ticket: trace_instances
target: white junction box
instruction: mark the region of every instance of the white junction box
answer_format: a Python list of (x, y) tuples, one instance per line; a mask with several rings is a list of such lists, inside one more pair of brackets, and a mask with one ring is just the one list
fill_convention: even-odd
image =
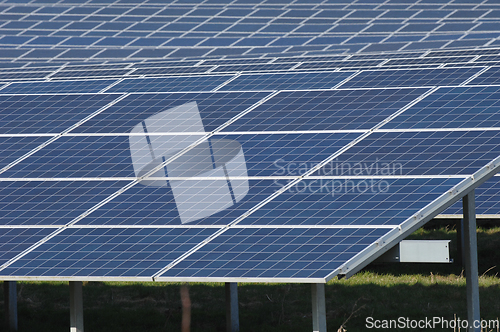
[(390, 262), (413, 263), (449, 263), (453, 261), (450, 258), (450, 240), (403, 240), (397, 245), (378, 258), (375, 262)]

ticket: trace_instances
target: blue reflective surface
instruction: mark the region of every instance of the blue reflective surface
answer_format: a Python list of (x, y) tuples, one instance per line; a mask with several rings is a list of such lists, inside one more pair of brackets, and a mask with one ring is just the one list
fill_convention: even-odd
[(382, 128), (386, 129), (427, 128), (475, 128), (500, 127), (500, 87), (493, 87), (461, 87), (449, 88), (443, 87), (433, 93), (391, 121)]
[(86, 117), (117, 98), (119, 95), (103, 94), (98, 95), (0, 95), (0, 116), (2, 120), (0, 123), (0, 134), (6, 134), (37, 133), (59, 133)]
[(230, 229), (207, 244), (171, 269), (167, 271), (160, 277), (209, 277), (213, 278), (234, 277), (257, 278), (324, 278), (346, 261), (388, 232), (388, 229), (296, 229), (292, 228), (272, 229)]
[[(398, 225), (407, 219), (462, 180), (462, 179), (323, 179), (304, 180), (294, 185), (262, 208), (243, 220), (239, 225)], [(276, 188), (281, 188), (288, 184), (288, 180), (277, 180), (274, 184)]]
[(11, 84), (0, 91), (1, 94), (30, 94), (34, 93), (39, 94), (62, 93), (96, 93), (107, 87), (111, 84), (115, 82), (115, 80), (81, 80), (77, 81), (59, 81), (37, 82), (15, 83)]
[(32, 245), (43, 239), (43, 238), (51, 233), (56, 229), (52, 228), (22, 228), (6, 229), (2, 228), (0, 231), (0, 264), (3, 264), (17, 255), (21, 253)]
[(83, 71), (60, 71), (56, 73), (51, 77), (56, 78), (69, 78), (90, 77), (107, 77), (109, 76), (114, 77), (123, 76), (131, 71), (128, 69), (114, 69), (112, 70), (105, 70)]
[(93, 181), (63, 181), (59, 182), (47, 181), (34, 181), (30, 182), (20, 181), (13, 182), (3, 181), (0, 191), (2, 199), (0, 202), (0, 209), (1, 213), (0, 220), (0, 225), (63, 225), (68, 223), (127, 184), (124, 180), (120, 182), (114, 181), (105, 182)]
[(50, 177), (135, 177), (130, 152), (130, 147), (128, 137), (124, 136), (112, 137), (104, 137), (62, 137), (10, 169), (3, 174), (4, 177), (39, 177), (41, 178)]
[(128, 96), (124, 99), (88, 121), (74, 130), (74, 132), (87, 133), (127, 133), (138, 123), (155, 114), (173, 107), (179, 106), (191, 102), (196, 102), (202, 119), (205, 131), (212, 131), (232, 118), (236, 116), (252, 105), (268, 95), (269, 93), (252, 92), (238, 93), (203, 93), (151, 94), (133, 94)]
[[(128, 136), (78, 137), (62, 137), (4, 173), (4, 177), (38, 177), (42, 178), (51, 177), (135, 177), (131, 156), (129, 140)], [(242, 147), (249, 176), (264, 176), (283, 175), (282, 165), (286, 165), (288, 175), (294, 175), (304, 171), (304, 167), (311, 167), (322, 161), (359, 136), (359, 134), (277, 134), (273, 135), (217, 135), (212, 138), (211, 142), (222, 139), (237, 141)], [(162, 137), (154, 137), (155, 144), (167, 145), (184, 139), (185, 135), (177, 137), (169, 135), (163, 142)], [(145, 142), (143, 149), (149, 150), (148, 146)], [(202, 136), (196, 135), (193, 140), (198, 139)]]
[(231, 78), (231, 76), (180, 76), (178, 77), (154, 78), (148, 78), (126, 79), (111, 88), (108, 92), (178, 92), (201, 91), (210, 91)]
[[(495, 176), (490, 179), (477, 188), (475, 190), (476, 214), (496, 215), (500, 215), (500, 177)], [(441, 213), (443, 214), (463, 214), (462, 206), (462, 202), (461, 200), (456, 203), (446, 210)]]
[(353, 72), (319, 72), (317, 73), (283, 73), (242, 75), (220, 89), (224, 91), (272, 90), (289, 90), (312, 89), (327, 89), (332, 88), (343, 80), (350, 76)]
[(224, 131), (260, 131), (321, 130), (337, 130), (370, 129), (427, 91), (427, 89), (383, 89), (379, 90), (354, 90), (281, 92), (234, 123), (227, 127)]
[(398, 132), (376, 133), (369, 136), (338, 157), (333, 164), (327, 165), (316, 174), (321, 175), (356, 175), (357, 169), (361, 166), (363, 170), (370, 169), (371, 175), (451, 175), (458, 174), (465, 175), (473, 173), (500, 155), (500, 131), (441, 131), (439, 132)]
[(35, 249), (2, 271), (1, 275), (36, 276), (77, 276), (90, 277), (94, 276), (109, 277), (150, 277), (156, 272), (164, 267), (197, 244), (212, 234), (218, 229), (105, 229), (67, 229)]
[(368, 67), (374, 67), (381, 63), (384, 60), (354, 60), (350, 61), (349, 60), (345, 61), (330, 61), (310, 62), (302, 63), (296, 70), (309, 69), (317, 69), (338, 68), (350, 68), (367, 66)]
[(442, 85), (457, 85), (462, 83), (482, 69), (480, 68), (451, 68), (449, 69), (418, 69), (408, 70), (404, 69), (398, 70), (389, 70), (365, 71), (343, 84), (341, 88), (363, 88), (386, 87), (397, 87), (410, 86), (414, 87)]
[(500, 81), (500, 67), (493, 67), (491, 68), (490, 68), (485, 72), (480, 75), (476, 78), (467, 84), (469, 85), (487, 85), (498, 84)]
[(48, 140), (50, 138), (44, 137), (0, 137), (0, 167), (2, 168), (6, 166), (10, 163), (14, 161), (18, 158), (24, 155)]

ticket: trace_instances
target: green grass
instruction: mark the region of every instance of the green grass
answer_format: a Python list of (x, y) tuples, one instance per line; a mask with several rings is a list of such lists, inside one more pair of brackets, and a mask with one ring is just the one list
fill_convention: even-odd
[[(454, 316), (466, 319), (465, 277), (459, 264), (386, 264), (369, 266), (360, 273), (347, 280), (331, 280), (326, 287), (327, 320), (330, 331), (336, 331), (341, 325), (348, 331), (365, 331), (365, 319), (369, 316), (379, 319), (396, 319), (401, 316), (416, 319), (437, 316), (452, 320)], [(124, 332), (129, 331), (180, 331), (181, 307), (178, 283), (149, 283), (85, 282), (84, 289), (85, 328), (88, 331)], [(242, 332), (249, 331), (312, 331), (311, 314), (310, 284), (262, 284), (246, 283), (239, 286), (240, 323)], [(18, 282), (19, 331), (69, 331), (69, 290), (66, 282)], [(500, 315), (500, 280), (498, 276), (500, 259), (500, 228), (478, 229), (481, 312), (481, 316), (486, 319), (497, 319)], [(224, 285), (220, 283), (194, 283), (189, 286), (192, 305), (192, 331), (225, 331)], [(443, 228), (428, 230), (421, 229), (412, 235), (412, 239), (452, 239), (452, 257), (456, 257), (455, 231)], [(0, 314), (0, 324), (4, 324), (4, 317)], [(4, 309), (1, 301), (0, 310)]]

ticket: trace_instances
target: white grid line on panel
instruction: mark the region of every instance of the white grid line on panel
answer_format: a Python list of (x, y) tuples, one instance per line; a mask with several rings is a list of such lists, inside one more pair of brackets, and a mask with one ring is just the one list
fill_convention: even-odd
[(477, 73), (473, 75), (469, 78), (460, 84), (459, 86), (464, 86), (466, 85), (485, 72), (491, 68), (491, 66), (487, 66), (489, 67), (485, 67), (482, 69)]
[[(384, 179), (437, 179), (435, 178), (447, 179), (454, 178), (463, 179), (471, 175), (458, 175), (451, 174), (447, 175), (364, 175), (347, 175), (343, 176), (337, 175), (308, 176), (307, 179), (343, 180)], [(82, 182), (97, 181), (114, 181), (137, 181), (138, 177), (52, 177), (48, 178), (42, 177), (5, 178), (4, 178), (0, 178), (0, 182), (67, 182), (84, 181)], [(161, 180), (203, 181), (204, 180), (227, 180), (229, 177), (221, 176), (198, 176), (194, 177), (145, 177), (140, 179), (152, 181)], [(296, 175), (294, 176), (230, 176), (230, 180), (295, 180), (299, 177)]]
[(241, 72), (237, 72), (236, 75), (235, 75), (215, 88), (210, 91), (212, 92), (216, 92), (222, 88), (236, 79), (241, 76)]

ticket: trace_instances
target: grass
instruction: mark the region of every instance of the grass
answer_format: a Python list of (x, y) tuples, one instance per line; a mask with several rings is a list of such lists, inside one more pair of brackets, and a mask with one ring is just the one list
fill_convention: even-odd
[[(365, 319), (369, 316), (379, 319), (396, 319), (400, 317), (419, 319), (436, 316), (448, 319), (467, 317), (466, 309), (465, 278), (461, 267), (457, 264), (394, 264), (372, 265), (348, 280), (331, 280), (326, 287), (327, 320), (330, 331), (337, 331), (341, 326), (347, 331), (366, 331)], [(180, 331), (181, 309), (178, 283), (149, 283), (85, 282), (84, 289), (85, 328), (88, 331), (159, 331)], [(287, 331), (312, 331), (311, 315), (310, 284), (262, 284), (246, 283), (239, 286), (239, 299), (241, 331)], [(19, 331), (67, 331), (69, 326), (69, 292), (67, 282), (18, 282)], [(478, 245), (480, 281), (481, 316), (486, 319), (497, 319), (500, 315), (500, 280), (498, 276), (500, 259), (500, 227), (478, 229)], [(194, 283), (189, 286), (192, 305), (192, 331), (225, 331), (225, 316), (224, 285), (220, 283)], [(436, 229), (421, 229), (410, 237), (416, 239), (452, 239), (452, 257), (456, 257), (456, 231), (443, 227)], [(0, 315), (0, 324), (5, 324), (3, 315)], [(0, 310), (4, 309), (1, 301)]]

